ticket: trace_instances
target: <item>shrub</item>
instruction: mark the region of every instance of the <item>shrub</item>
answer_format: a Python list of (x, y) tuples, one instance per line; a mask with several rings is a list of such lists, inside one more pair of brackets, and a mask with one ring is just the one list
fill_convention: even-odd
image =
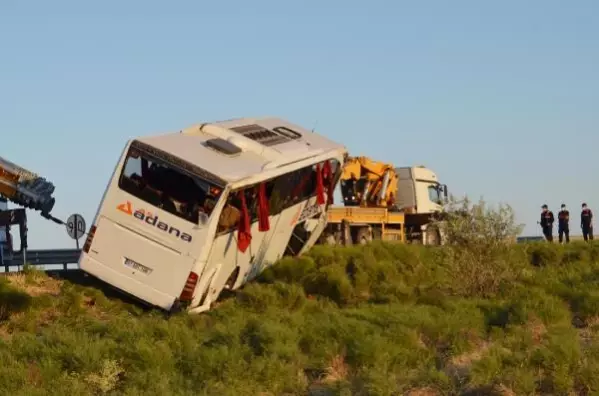
[(459, 200), (452, 196), (442, 212), (434, 219), (433, 223), (442, 229), (448, 244), (470, 249), (485, 250), (501, 247), (511, 244), (522, 231), (523, 225), (515, 223), (515, 214), (510, 205), (503, 203), (498, 204), (497, 208), (490, 207), (482, 198), (476, 203), (472, 203), (467, 196)]
[(34, 273), (0, 282), (0, 308), (5, 306), (0, 328), (0, 357), (6, 368), (0, 380), (1, 394), (208, 394), (236, 395), (335, 394), (386, 395), (409, 394), (599, 394), (599, 261), (597, 244), (554, 245), (543, 243), (514, 244), (511, 235), (517, 230), (510, 210), (462, 203), (458, 211), (447, 211), (445, 222), (452, 244), (439, 247), (393, 244), (378, 241), (364, 246), (340, 247), (317, 246), (301, 258), (286, 258), (266, 270), (259, 279), (238, 290), (234, 298), (222, 300), (210, 312), (196, 316), (176, 314), (167, 319), (155, 312), (142, 310), (109, 298), (97, 290), (65, 282), (57, 286)]
[(460, 294), (491, 296), (496, 294), (504, 283), (509, 281), (517, 274), (519, 269), (514, 266), (511, 248), (523, 226), (515, 223), (515, 215), (511, 207), (506, 204), (500, 204), (495, 208), (491, 207), (482, 199), (477, 203), (473, 203), (466, 197), (460, 201), (451, 196), (450, 201), (442, 213), (433, 220), (433, 226), (442, 230), (447, 246), (444, 252), (444, 260), (449, 267), (453, 277), (460, 280), (458, 287), (454, 292)]

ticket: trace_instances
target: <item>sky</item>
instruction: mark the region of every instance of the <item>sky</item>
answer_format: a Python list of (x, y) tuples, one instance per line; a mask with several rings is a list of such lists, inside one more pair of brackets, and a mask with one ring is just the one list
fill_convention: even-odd
[[(56, 185), (54, 215), (65, 220), (72, 212), (83, 215), (89, 226), (126, 141), (134, 137), (176, 131), (196, 123), (241, 117), (277, 116), (316, 131), (346, 145), (352, 155), (364, 155), (399, 166), (424, 165), (434, 170), (454, 195), (511, 204), (520, 223), (526, 224), (523, 235), (541, 235), (536, 221), (545, 202), (556, 212), (564, 201), (574, 215), (570, 233), (579, 235), (578, 214), (583, 200), (599, 213), (599, 164), (595, 159), (599, 141), (599, 1), (585, 0), (570, 2), (549, 0), (459, 1), (264, 1), (199, 1), (105, 0), (100, 2), (0, 0), (0, 155), (46, 177)], [(64, 228), (29, 212), (29, 248), (36, 249), (75, 247)]]

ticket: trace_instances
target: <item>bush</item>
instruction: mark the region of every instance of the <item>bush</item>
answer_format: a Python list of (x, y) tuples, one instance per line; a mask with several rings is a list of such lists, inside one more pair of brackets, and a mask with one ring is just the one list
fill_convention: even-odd
[(487, 296), (494, 296), (506, 282), (510, 282), (520, 269), (515, 263), (512, 246), (522, 229), (522, 225), (515, 223), (515, 215), (511, 207), (506, 204), (499, 204), (497, 208), (490, 207), (483, 199), (474, 204), (466, 197), (460, 201), (451, 196), (450, 201), (442, 213), (433, 220), (433, 226), (442, 230), (447, 247), (444, 252), (444, 259), (449, 267), (453, 277), (462, 280), (454, 292), (460, 294)]
[(443, 229), (446, 240), (449, 245), (459, 246), (471, 250), (491, 250), (511, 244), (522, 231), (524, 225), (515, 223), (515, 214), (510, 205), (501, 202), (496, 208), (490, 207), (482, 198), (476, 203), (472, 203), (468, 197), (459, 200), (452, 196), (443, 211), (432, 223)]
[(6, 307), (0, 326), (0, 359), (6, 363), (0, 386), (1, 394), (152, 394), (290, 395), (295, 394), (419, 395), (466, 394), (597, 394), (599, 390), (599, 265), (598, 244), (574, 244), (563, 246), (542, 243), (514, 244), (510, 236), (515, 229), (510, 211), (471, 204), (460, 206), (462, 213), (448, 212), (446, 222), (452, 245), (433, 247), (375, 242), (364, 246), (342, 247), (317, 246), (301, 258), (286, 258), (266, 270), (258, 280), (238, 291), (235, 297), (218, 302), (212, 311), (195, 317), (179, 313), (166, 320), (163, 315), (108, 298), (98, 290), (58, 281), (34, 273), (0, 282), (0, 307)]

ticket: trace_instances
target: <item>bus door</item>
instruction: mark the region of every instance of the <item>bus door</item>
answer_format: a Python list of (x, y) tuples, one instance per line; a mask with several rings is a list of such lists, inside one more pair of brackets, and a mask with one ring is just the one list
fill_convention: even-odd
[[(269, 225), (268, 230), (260, 231), (260, 185), (253, 185), (229, 193), (224, 207), (219, 217), (215, 240), (212, 247), (205, 274), (209, 276), (218, 273), (217, 277), (212, 283), (212, 287), (217, 289), (228, 281), (232, 273), (236, 273), (233, 284), (227, 285), (231, 288), (237, 288), (241, 283), (250, 279), (260, 272), (262, 262), (267, 251), (270, 251), (269, 242), (275, 230), (276, 221), (266, 213)], [(244, 216), (248, 216), (250, 225), (249, 230), (245, 230), (242, 223)], [(266, 187), (263, 192), (268, 200)]]

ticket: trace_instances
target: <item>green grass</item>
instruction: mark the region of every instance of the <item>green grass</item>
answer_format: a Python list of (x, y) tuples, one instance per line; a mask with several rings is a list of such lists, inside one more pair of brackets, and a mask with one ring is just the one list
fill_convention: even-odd
[(485, 254), (448, 248), (431, 248), (376, 243), (366, 246), (343, 248), (318, 247), (300, 259), (285, 259), (265, 272), (259, 281), (250, 284), (207, 314), (192, 316), (182, 314), (166, 319), (164, 315), (108, 298), (98, 290), (51, 279), (34, 271), (0, 281), (0, 360), (4, 365), (0, 381), (0, 394), (23, 395), (71, 394), (168, 395), (389, 395), (528, 394), (581, 395), (599, 393), (599, 271), (599, 245), (573, 243), (569, 245), (525, 244), (499, 248)]

